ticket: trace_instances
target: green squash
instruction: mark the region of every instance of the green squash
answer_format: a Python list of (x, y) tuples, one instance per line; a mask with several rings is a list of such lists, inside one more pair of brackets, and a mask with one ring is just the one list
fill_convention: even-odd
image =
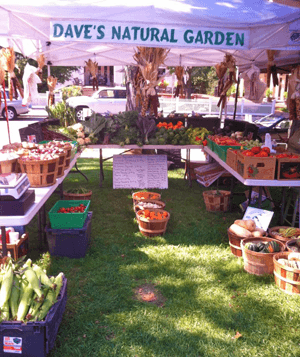
[(258, 251), (261, 252), (265, 247), (265, 243), (262, 242), (258, 242), (257, 245)]

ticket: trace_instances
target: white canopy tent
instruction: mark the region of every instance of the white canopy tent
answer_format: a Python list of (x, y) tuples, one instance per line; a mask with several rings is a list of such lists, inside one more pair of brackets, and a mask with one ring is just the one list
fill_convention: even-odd
[(266, 67), (267, 61), (266, 49), (276, 50), (275, 61), (277, 66), (300, 62), (300, 9), (276, 4), (261, 0), (228, 0), (224, 1), (200, 0), (144, 0), (143, 2), (131, 0), (126, 1), (122, 0), (97, 1), (89, 0), (55, 0), (50, 3), (46, 0), (39, 0), (38, 6), (24, 5), (23, 0), (1, 0), (0, 9), (1, 20), (0, 27), (0, 45), (4, 47), (13, 46), (15, 50), (28, 57), (37, 58), (38, 54), (43, 53), (48, 61), (54, 66), (82, 66), (89, 58), (101, 65), (125, 65), (134, 64), (133, 55), (137, 46), (165, 47), (170, 49), (166, 62), (166, 66), (202, 66), (213, 65), (222, 61), (225, 53), (233, 54), (240, 69), (249, 68), (252, 63), (261, 68)]

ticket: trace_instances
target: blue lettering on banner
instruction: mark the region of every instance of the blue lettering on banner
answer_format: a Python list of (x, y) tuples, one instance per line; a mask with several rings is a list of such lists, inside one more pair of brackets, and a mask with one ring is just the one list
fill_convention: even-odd
[[(56, 37), (61, 37), (63, 33), (64, 29), (62, 25), (60, 24), (54, 24), (53, 29), (53, 36)], [(57, 31), (59, 30), (60, 32)]]
[(89, 36), (90, 32), (90, 28), (94, 25), (85, 25), (84, 28), (85, 26), (84, 34), (84, 38), (87, 39), (91, 39), (92, 37), (90, 34)]
[(100, 36), (96, 36), (98, 37), (96, 38), (100, 40), (104, 38), (105, 34), (103, 30), (105, 30), (105, 26), (102, 25), (97, 27), (97, 31), (99, 35)]

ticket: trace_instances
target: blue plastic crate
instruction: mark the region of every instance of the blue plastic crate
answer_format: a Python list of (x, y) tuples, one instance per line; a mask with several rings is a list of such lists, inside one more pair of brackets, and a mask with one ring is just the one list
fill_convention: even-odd
[[(63, 281), (63, 285), (58, 296), (58, 300), (50, 309), (44, 321), (34, 322), (27, 322), (26, 324), (16, 321), (5, 321), (0, 324), (0, 356), (5, 356), (5, 357), (21, 355), (23, 357), (46, 357), (49, 352), (54, 347), (55, 341), (64, 312), (67, 300), (67, 280), (64, 276)], [(8, 352), (8, 348), (12, 349), (12, 353)]]
[(47, 238), (50, 255), (57, 256), (72, 258), (81, 258), (85, 256), (87, 251), (90, 239), (91, 234), (91, 230), (92, 212), (88, 212), (87, 218), (82, 228), (64, 229), (52, 229), (47, 225), (45, 228), (47, 234)]

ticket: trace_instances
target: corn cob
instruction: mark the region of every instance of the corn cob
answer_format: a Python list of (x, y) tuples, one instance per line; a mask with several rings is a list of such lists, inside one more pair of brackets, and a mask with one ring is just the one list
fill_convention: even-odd
[(55, 280), (56, 288), (55, 293), (56, 291), (56, 298), (57, 298), (59, 294), (63, 284), (63, 278), (64, 274), (61, 272), (56, 276)]
[(30, 305), (31, 305), (33, 293), (33, 289), (29, 283), (24, 279), (22, 279), (22, 284), (21, 282), (22, 290), (23, 290), (18, 308), (17, 317), (17, 321), (23, 321), (26, 315)]
[(50, 279), (47, 275), (43, 270), (42, 268), (35, 264), (34, 263), (33, 267), (32, 267), (38, 278), (42, 284), (49, 288), (53, 289), (57, 288), (56, 287), (55, 283), (52, 283)]
[(36, 294), (37, 294), (39, 300), (43, 300), (44, 298), (43, 292), (42, 291), (40, 287), (39, 281), (37, 276), (33, 269), (31, 267), (27, 267), (24, 272), (24, 274), (26, 278)]
[(1, 310), (1, 320), (4, 321), (8, 321), (10, 317), (9, 306), (9, 301), (6, 301), (2, 307)]
[(53, 304), (55, 303), (56, 299), (56, 291), (49, 289), (45, 299), (36, 317), (37, 321), (40, 321), (44, 319), (48, 313)]
[(1, 286), (0, 295), (0, 307), (4, 307), (2, 306), (9, 300), (11, 293), (13, 281), (13, 270), (12, 265), (13, 264), (9, 263), (3, 277), (3, 281)]
[(18, 318), (17, 317), (18, 308), (20, 295), (21, 290), (20, 287), (20, 279), (18, 276), (14, 275), (13, 280), (13, 284), (11, 294), (9, 301), (9, 304), (13, 320), (14, 319)]

